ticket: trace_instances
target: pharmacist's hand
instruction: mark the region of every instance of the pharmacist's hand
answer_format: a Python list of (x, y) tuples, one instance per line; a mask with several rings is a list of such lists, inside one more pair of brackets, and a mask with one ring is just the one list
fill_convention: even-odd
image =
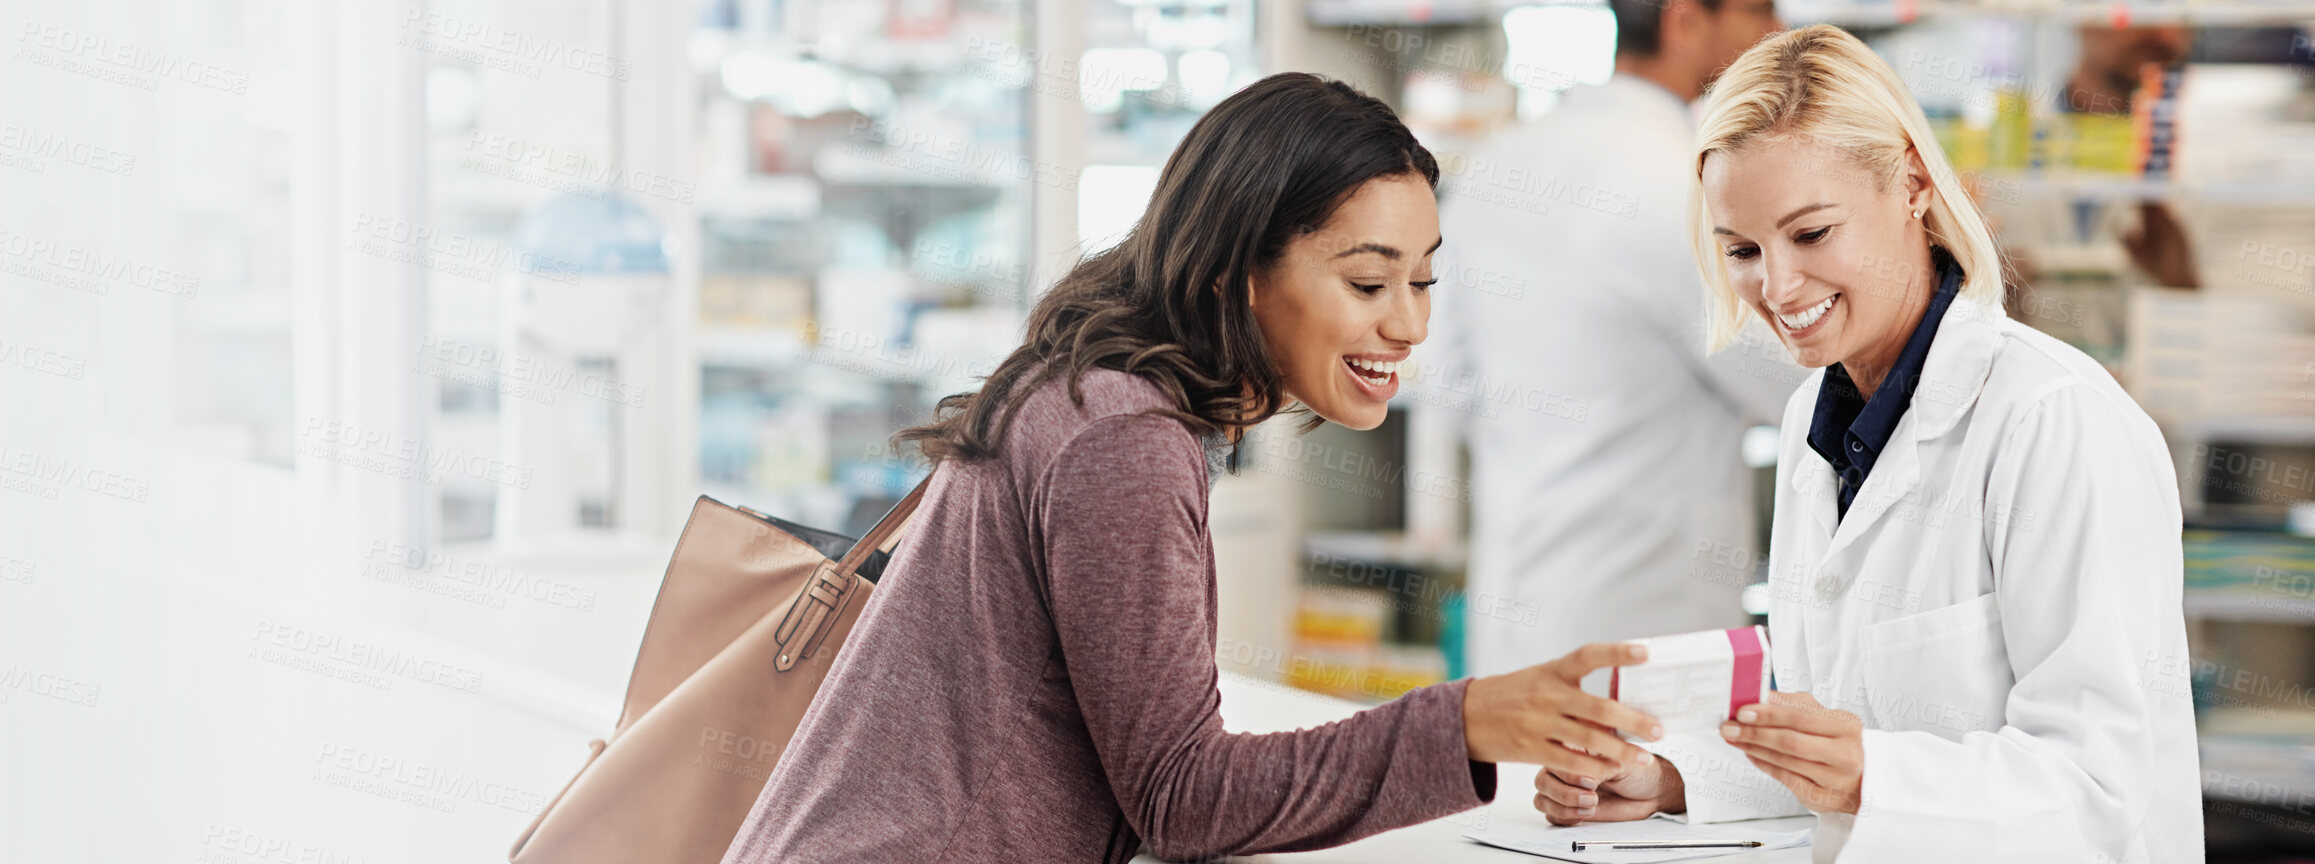
[(1863, 757), (1861, 718), (1850, 712), (1825, 708), (1806, 692), (1770, 692), (1769, 701), (1739, 708), (1737, 721), (1722, 723), (1722, 734), (1766, 774), (1788, 788), (1805, 807), (1816, 812), (1858, 813), (1861, 793)]
[(1537, 773), (1534, 805), (1555, 825), (1573, 825), (1582, 822), (1628, 821), (1648, 818), (1658, 812), (1685, 812), (1684, 782), (1678, 770), (1667, 760), (1658, 758), (1618, 775), (1604, 777), (1571, 773), (1548, 768)]
[(1463, 711), (1468, 756), (1474, 761), (1536, 763), (1579, 775), (1608, 776), (1655, 757), (1614, 734), (1619, 730), (1654, 741), (1663, 734), (1656, 720), (1626, 705), (1583, 692), (1579, 683), (1586, 673), (1599, 668), (1645, 662), (1644, 647), (1618, 643), (1589, 644), (1564, 657), (1507, 674), (1473, 679), (1465, 689)]

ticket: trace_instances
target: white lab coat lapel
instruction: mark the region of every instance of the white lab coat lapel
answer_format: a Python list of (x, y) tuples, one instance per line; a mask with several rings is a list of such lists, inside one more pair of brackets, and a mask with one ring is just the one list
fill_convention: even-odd
[(1813, 554), (1805, 559), (1813, 567), (1821, 565), (1823, 556), (1829, 549), (1829, 542), (1838, 524), (1837, 496), (1839, 483), (1826, 463), (1804, 444), (1797, 453), (1805, 461), (1790, 474), (1790, 488), (1797, 495), (1817, 529), (1815, 537), (1818, 541)]
[[(1829, 467), (1804, 442), (1784, 454), (1785, 458), (1797, 460), (1789, 475), (1789, 491), (1811, 519), (1812, 527), (1804, 537), (1797, 538), (1799, 548), (1787, 551), (1797, 583), (1791, 596), (1804, 599), (1798, 604), (1804, 631), (1797, 643), (1804, 646), (1809, 675), (1798, 683), (1815, 693), (1831, 684), (1822, 678), (1835, 667), (1832, 654), (1839, 647), (1837, 640), (1815, 638), (1814, 633), (1826, 632), (1832, 611), (1823, 587), (1832, 574), (1828, 573), (1830, 541), (1837, 526), (1837, 481)], [(1789, 637), (1778, 635), (1780, 641)]]
[(1828, 561), (1854, 543), (1897, 503), (1913, 493), (1920, 479), (1919, 446), (1916, 436), (1921, 427), (1919, 416), (1909, 408), (1884, 446), (1864, 484), (1852, 501), (1850, 508), (1831, 536), (1825, 555)]
[(1866, 534), (1898, 503), (1913, 495), (1921, 480), (1922, 444), (1950, 431), (1975, 401), (1989, 373), (1999, 333), (1993, 323), (2003, 315), (1998, 308), (1988, 310), (1968, 298), (1956, 296), (1950, 303), (1923, 366), (1922, 375), (1907, 409), (1831, 539), (1825, 554), (1827, 561)]
[[(1950, 303), (1924, 364), (1922, 377), (1908, 409), (1845, 516), (1837, 516), (1838, 482), (1827, 463), (1804, 444), (1786, 455), (1804, 460), (1789, 473), (1791, 491), (1816, 524), (1806, 549), (1792, 559), (1807, 564), (1800, 583), (1804, 596), (1811, 597), (1803, 617), (1810, 631), (1825, 632), (1844, 592), (1863, 568), (1868, 549), (1857, 548), (1854, 555), (1843, 555), (1875, 528), (1898, 502), (1914, 494), (1921, 481), (1924, 445), (1951, 430), (1973, 405), (1989, 373), (1999, 339), (1998, 324), (2003, 312), (1958, 296)], [(1831, 655), (1838, 647), (1836, 640), (1808, 637), (1807, 643), (1813, 683), (1837, 688), (1847, 683), (1822, 680), (1835, 667)]]

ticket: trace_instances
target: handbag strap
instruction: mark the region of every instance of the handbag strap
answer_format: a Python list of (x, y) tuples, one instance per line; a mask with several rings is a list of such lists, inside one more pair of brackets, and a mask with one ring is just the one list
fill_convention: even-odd
[(912, 516), (932, 478), (929, 474), (853, 545), (841, 561), (821, 563), (786, 612), (775, 631), (775, 642), (781, 649), (775, 663), (775, 671), (786, 672), (817, 652), (836, 616), (856, 592), (854, 574), (873, 552), (892, 550)]
[(860, 538), (838, 564), (838, 569), (845, 574), (854, 573), (875, 551), (889, 552), (897, 543), (920, 502), (933, 476), (929, 474), (909, 492), (873, 527)]

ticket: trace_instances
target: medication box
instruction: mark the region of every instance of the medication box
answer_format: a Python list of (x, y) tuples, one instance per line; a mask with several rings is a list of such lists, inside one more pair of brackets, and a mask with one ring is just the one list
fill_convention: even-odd
[(1609, 697), (1647, 713), (1661, 722), (1667, 734), (1715, 730), (1721, 722), (1732, 718), (1739, 707), (1764, 701), (1769, 687), (1769, 641), (1764, 627), (1754, 626), (1634, 640), (1630, 641), (1648, 648), (1647, 662), (1613, 669), (1608, 686)]

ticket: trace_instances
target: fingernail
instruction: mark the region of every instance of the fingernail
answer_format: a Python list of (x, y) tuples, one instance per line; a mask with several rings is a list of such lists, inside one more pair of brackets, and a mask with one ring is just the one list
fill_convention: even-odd
[(1661, 739), (1665, 733), (1663, 727), (1659, 724), (1655, 724), (1650, 727), (1649, 735), (1652, 740)]
[(1627, 656), (1634, 661), (1644, 662), (1647, 657), (1647, 649), (1643, 646), (1633, 645), (1627, 647)]
[(1598, 779), (1588, 776), (1579, 777), (1578, 784), (1586, 789), (1593, 789), (1597, 787), (1599, 783)]
[(1642, 750), (1638, 759), (1638, 764), (1642, 765), (1646, 765), (1652, 762), (1656, 758), (1653, 752)]
[(1595, 811), (1593, 808), (1585, 807), (1587, 808), (1580, 808), (1576, 811), (1577, 815), (1587, 817), (1593, 815)]
[(1579, 805), (1586, 808), (1594, 807), (1598, 803), (1596, 795), (1588, 794), (1579, 795)]
[(1741, 727), (1734, 723), (1724, 723), (1721, 727), (1721, 732), (1725, 738), (1732, 740), (1737, 739), (1741, 732)]
[(1737, 720), (1744, 723), (1752, 723), (1756, 721), (1757, 717), (1757, 711), (1750, 707), (1746, 707), (1739, 710), (1737, 714)]

